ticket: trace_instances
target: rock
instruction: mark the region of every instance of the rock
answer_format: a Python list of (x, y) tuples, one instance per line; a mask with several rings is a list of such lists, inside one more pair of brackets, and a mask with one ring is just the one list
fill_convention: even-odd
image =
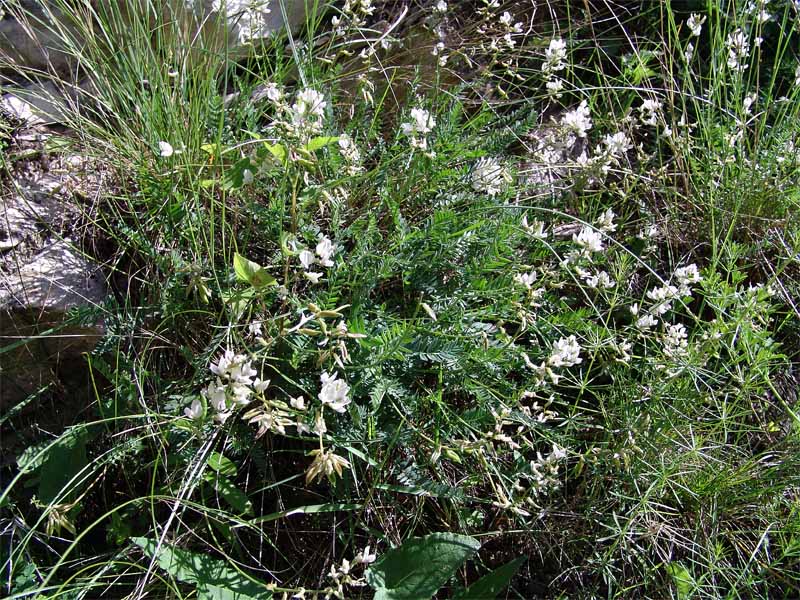
[(34, 310), (41, 314), (50, 313), (64, 313), (73, 308), (89, 305), (99, 305), (105, 297), (105, 290), (102, 280), (98, 275), (98, 267), (87, 260), (72, 246), (71, 240), (65, 239), (48, 245), (14, 273), (6, 274), (0, 281), (0, 308), (9, 311), (22, 309), (27, 311)]
[(47, 384), (54, 384), (71, 392), (84, 384), (88, 371), (83, 353), (90, 352), (104, 333), (102, 319), (96, 319), (77, 325), (65, 326), (65, 320), (72, 309), (96, 307), (104, 301), (106, 293), (103, 275), (99, 267), (80, 253), (67, 235), (74, 230), (81, 209), (71, 201), (68, 191), (74, 184), (76, 160), (62, 159), (47, 172), (31, 167), (15, 171), (15, 185), (6, 185), (0, 209), (0, 346), (0, 414)]

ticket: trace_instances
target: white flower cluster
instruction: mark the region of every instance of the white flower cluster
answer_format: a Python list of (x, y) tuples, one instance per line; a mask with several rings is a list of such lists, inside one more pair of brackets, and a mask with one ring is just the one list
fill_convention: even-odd
[(563, 87), (563, 80), (556, 75), (566, 68), (567, 48), (566, 42), (560, 38), (552, 38), (545, 50), (545, 59), (541, 68), (544, 75), (548, 78), (545, 85), (549, 95), (554, 98), (560, 98)]
[(554, 367), (569, 367), (582, 363), (580, 356), (581, 347), (578, 343), (575, 335), (571, 335), (566, 338), (560, 338), (554, 345), (551, 351), (551, 354), (547, 361), (549, 366)]
[(479, 192), (494, 196), (500, 193), (511, 180), (511, 176), (496, 158), (481, 158), (476, 164), (472, 173), (472, 185), (473, 189)]
[(662, 103), (655, 99), (648, 99), (643, 100), (643, 101), (639, 108), (640, 118), (643, 124), (655, 127), (659, 124), (662, 110)]
[(281, 89), (273, 83), (267, 83), (262, 92), (274, 105), (279, 118), (274, 121), (274, 126), (290, 137), (297, 139), (304, 143), (312, 136), (322, 132), (327, 102), (323, 94), (312, 88), (305, 88), (296, 92), (294, 102), (290, 105)]
[(346, 134), (339, 135), (338, 146), (341, 154), (347, 163), (346, 171), (348, 175), (356, 175), (364, 171), (364, 168), (361, 164), (361, 154), (355, 142)]
[(327, 406), (337, 413), (343, 413), (352, 400), (348, 396), (350, 389), (349, 385), (344, 380), (338, 379), (338, 374), (334, 373), (333, 375), (324, 372), (321, 376), (322, 387), (318, 397), (323, 406)]
[(370, 553), (370, 547), (368, 544), (363, 550), (356, 554), (352, 563), (348, 560), (344, 559), (339, 567), (332, 564), (328, 575), (333, 585), (324, 590), (325, 598), (336, 598), (340, 600), (344, 600), (345, 597), (344, 586), (362, 587), (366, 585), (366, 581), (362, 578), (355, 576), (353, 571), (356, 567), (369, 565), (375, 561), (378, 556), (374, 553)]
[(540, 385), (544, 383), (546, 379), (550, 379), (556, 386), (561, 377), (552, 370), (554, 368), (567, 368), (582, 363), (583, 359), (580, 356), (581, 348), (578, 343), (575, 334), (568, 337), (559, 339), (553, 346), (551, 353), (546, 362), (543, 362), (537, 367), (524, 352), (522, 356), (527, 367), (536, 373), (537, 378)]
[(682, 297), (691, 296), (693, 292), (692, 285), (699, 283), (702, 279), (696, 264), (691, 264), (675, 270), (672, 280), (676, 284), (670, 283), (648, 290), (645, 295), (653, 304), (640, 316), (638, 304), (631, 305), (630, 311), (633, 315), (638, 317), (636, 321), (636, 327), (640, 329), (647, 329), (655, 326), (658, 322), (657, 318), (671, 310), (673, 302)]
[[(254, 393), (263, 393), (269, 385), (269, 380), (263, 381), (257, 378), (258, 373), (252, 366), (252, 361), (245, 355), (235, 353), (228, 349), (218, 358), (217, 362), (211, 362), (210, 371), (217, 376), (214, 382), (210, 383), (201, 393), (209, 405), (215, 412), (214, 419), (221, 423), (225, 422), (236, 408), (249, 404)], [(191, 418), (196, 419), (202, 417), (202, 405), (196, 400), (184, 413)]]
[(748, 65), (743, 61), (750, 55), (750, 47), (747, 34), (740, 28), (739, 28), (729, 34), (725, 44), (728, 49), (728, 55), (727, 64), (729, 68), (735, 71), (742, 71), (746, 69)]
[(687, 340), (688, 336), (686, 328), (683, 324), (674, 324), (668, 326), (663, 339), (663, 351), (666, 356), (672, 359), (680, 358), (686, 355), (688, 351), (688, 345)]
[(312, 271), (311, 268), (316, 264), (325, 267), (330, 267), (334, 266), (333, 257), (336, 251), (336, 247), (328, 237), (323, 235), (320, 238), (313, 252), (307, 249), (300, 250), (298, 254), (298, 258), (304, 270), (304, 277), (313, 284), (317, 284), (324, 273)]
[(561, 123), (565, 130), (572, 136), (579, 138), (585, 138), (587, 134), (588, 130), (592, 128), (591, 114), (586, 100), (583, 100), (575, 110), (565, 113), (562, 118)]
[(310, 88), (306, 88), (297, 93), (295, 102), (291, 107), (289, 111), (289, 120), (290, 130), (299, 137), (303, 137), (319, 133), (322, 129), (322, 121), (324, 117), (324, 110), (327, 104), (322, 94), (316, 90)]
[(408, 137), (412, 148), (416, 148), (422, 150), (427, 150), (427, 134), (431, 132), (437, 123), (427, 110), (420, 108), (415, 108), (410, 111), (410, 121), (401, 124), (401, 130), (404, 135)]
[(582, 256), (590, 257), (592, 253), (602, 252), (604, 248), (602, 240), (603, 238), (602, 234), (594, 228), (589, 226), (584, 226), (581, 231), (573, 235), (573, 242), (577, 244), (580, 248), (580, 252)]
[(212, 0), (212, 10), (218, 13), (225, 14), (229, 23), (234, 26), (238, 34), (239, 42), (245, 44), (253, 40), (266, 37), (271, 31), (270, 23), (267, 15), (271, 12), (269, 0)]
[(692, 13), (687, 21), (687, 27), (689, 28), (691, 35), (695, 37), (699, 37), (702, 31), (702, 27), (708, 17), (704, 16), (701, 17), (700, 14)]
[(341, 14), (333, 17), (331, 21), (337, 35), (342, 35), (346, 33), (349, 28), (363, 28), (367, 22), (367, 17), (371, 16), (374, 12), (375, 8), (372, 4), (372, 0), (346, 0), (341, 10)]
[(530, 461), (532, 488), (534, 495), (540, 496), (561, 486), (558, 476), (559, 472), (559, 463), (567, 457), (566, 451), (558, 446), (554, 444), (551, 451), (546, 457), (538, 451), (536, 460)]

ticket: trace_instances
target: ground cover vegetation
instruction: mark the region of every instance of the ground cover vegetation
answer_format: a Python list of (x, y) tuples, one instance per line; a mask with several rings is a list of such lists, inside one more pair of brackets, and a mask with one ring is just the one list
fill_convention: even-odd
[[(91, 376), (84, 406), (49, 390), (1, 419), (30, 441), (4, 473), (1, 556), (4, 595), (14, 598), (494, 598), (792, 598), (800, 596), (800, 421), (796, 390), (800, 151), (800, 4), (788, 0), (602, 3), (598, 0), (415, 2), (349, 0), (313, 10), (301, 30), (275, 36), (238, 58), (188, 37), (178, 22), (141, 20), (133, 10), (72, 11), (75, 27), (94, 28), (90, 43), (71, 46), (90, 85), (64, 139), (95, 159), (113, 184), (100, 205), (87, 206), (83, 249), (103, 262), (113, 291), (104, 305), (72, 314), (75, 321), (103, 320), (106, 334), (86, 360)], [(71, 406), (73, 421), (46, 435), (25, 429), (45, 407)]]

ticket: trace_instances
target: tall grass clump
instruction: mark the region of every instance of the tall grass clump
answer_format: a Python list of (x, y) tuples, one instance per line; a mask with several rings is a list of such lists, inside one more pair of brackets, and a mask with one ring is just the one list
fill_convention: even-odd
[[(798, 407), (796, 389), (799, 126), (796, 2), (643, 2), (628, 6), (595, 2), (425, 2), (412, 6), (357, 0), (310, 6), (303, 25), (234, 52), (211, 19), (153, 0), (103, 4), (62, 1), (60, 39), (74, 63), (73, 81), (82, 81), (77, 102), (66, 102), (71, 145), (92, 156), (112, 182), (101, 204), (83, 215), (95, 237), (88, 244), (105, 267), (112, 291), (102, 308), (73, 313), (74, 320), (103, 319), (106, 335), (87, 358), (93, 402), (70, 425), (18, 450), (3, 493), (3, 589), (10, 597), (387, 598), (792, 598), (800, 594)], [(30, 414), (20, 409), (6, 423), (30, 428)]]

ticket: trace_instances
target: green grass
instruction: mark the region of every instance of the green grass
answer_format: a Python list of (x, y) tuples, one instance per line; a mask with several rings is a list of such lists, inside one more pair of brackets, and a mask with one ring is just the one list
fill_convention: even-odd
[[(799, 410), (796, 402), (799, 100), (795, 79), (798, 14), (791, 3), (770, 2), (771, 20), (760, 25), (743, 3), (649, 2), (626, 10), (583, 1), (477, 10), (483, 3), (452, 3), (444, 16), (417, 5), (404, 14), (388, 1), (353, 27), (340, 6), (309, 19), (289, 40), (285, 33), (234, 56), (214, 37), (197, 39), (176, 20), (150, 21), (132, 0), (93, 14), (73, 10), (64, 43), (90, 81), (82, 112), (70, 112), (70, 143), (112, 176), (101, 204), (83, 216), (113, 292), (103, 307), (72, 314), (75, 320), (103, 319), (107, 333), (86, 361), (91, 374), (90, 402), (67, 429), (36, 433), (32, 412), (42, 399), (3, 416), (3, 428), (26, 434), (2, 492), (4, 592), (10, 597), (223, 597), (235, 589), (249, 597), (290, 596), (302, 589), (370, 598), (376, 574), (358, 563), (348, 575), (342, 565), (369, 544), (379, 556), (410, 539), (442, 531), (473, 536), (483, 547), (435, 597), (445, 598), (516, 557), (526, 558), (502, 596), (510, 598), (791, 598), (800, 593)], [(548, 96), (542, 65), (551, 37), (566, 40), (561, 97)], [(304, 88), (322, 93), (324, 108), (310, 106), (307, 130), (292, 125), (293, 105)], [(728, 67), (728, 36), (739, 28), (751, 33), (744, 71)], [(564, 119), (585, 100), (593, 124), (580, 136)], [(393, 45), (361, 60), (358, 54), (395, 22)], [(219, 362), (226, 350), (255, 373), (240, 375)], [(693, 10), (707, 17), (699, 37), (690, 36), (685, 22)], [(443, 26), (447, 64), (429, 55)], [(285, 100), (250, 96), (273, 83)], [(647, 99), (661, 102), (649, 123), (641, 105)], [(56, 405), (66, 401), (55, 388), (41, 393)], [(347, 386), (336, 389), (322, 375), (335, 373)], [(509, 27), (499, 18), (506, 9), (515, 13)], [(240, 407), (231, 394), (250, 388)], [(177, 151), (161, 157), (159, 141)]]

